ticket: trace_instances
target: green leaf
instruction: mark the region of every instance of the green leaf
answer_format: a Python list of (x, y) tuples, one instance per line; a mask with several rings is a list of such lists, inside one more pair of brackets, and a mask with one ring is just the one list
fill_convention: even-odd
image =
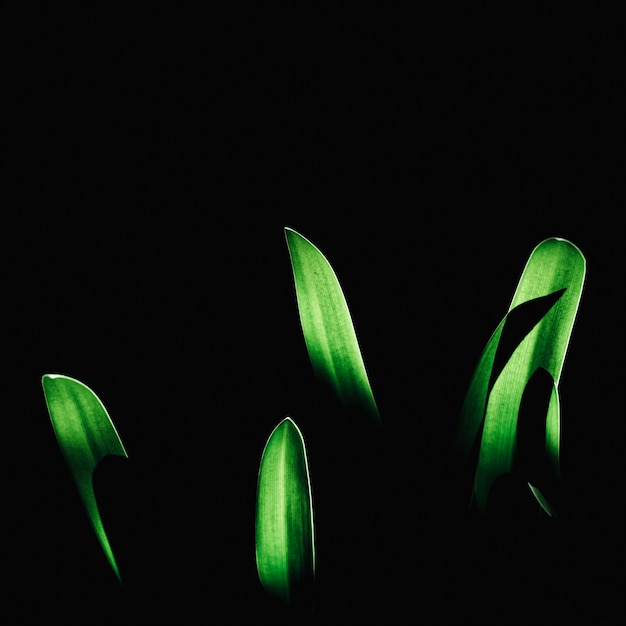
[(375, 423), (380, 424), (380, 415), (373, 395), (351, 316), (345, 297), (334, 270), (319, 249), (304, 237), (290, 228), (284, 228), (293, 271), (300, 320), (309, 356), (316, 377), (331, 388), (345, 407), (359, 411), (371, 417)]
[(312, 499), (306, 450), (302, 435), (295, 422), (287, 416), (273, 430), (263, 450), (258, 478), (256, 512), (256, 560), (259, 577), (265, 591), (290, 606), (299, 606), (312, 603), (315, 572), (314, 528)]
[(121, 576), (112, 550), (101, 520), (93, 485), (93, 473), (100, 460), (107, 455), (117, 455), (127, 458), (127, 454), (114, 426), (103, 404), (91, 389), (81, 382), (68, 376), (53, 374), (47, 374), (42, 377), (43, 390), (53, 428), (62, 452), (76, 483), (80, 495), (95, 533), (116, 576), (121, 583)]
[[(552, 377), (553, 385), (545, 417), (545, 435), (544, 450), (556, 481), (559, 477), (560, 419), (558, 384), (582, 293), (586, 269), (586, 261), (580, 250), (568, 240), (550, 237), (535, 247), (527, 261), (507, 314), (497, 327), (482, 354), (468, 389), (461, 412), (456, 443), (463, 462), (467, 462), (478, 437), (480, 441), (474, 484), (474, 496), (479, 510), (485, 512), (490, 490), (497, 478), (511, 472), (517, 452), (518, 416), (525, 389), (533, 376), (541, 367)], [(542, 507), (550, 514), (554, 512), (541, 490), (529, 482), (531, 490)]]

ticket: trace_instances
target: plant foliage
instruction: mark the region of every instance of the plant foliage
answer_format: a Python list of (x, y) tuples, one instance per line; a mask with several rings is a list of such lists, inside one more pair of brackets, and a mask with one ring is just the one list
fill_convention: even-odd
[(93, 486), (93, 473), (98, 463), (107, 455), (116, 455), (127, 458), (127, 454), (105, 407), (93, 391), (83, 383), (71, 377), (55, 374), (45, 374), (42, 378), (43, 390), (54, 432), (64, 457), (73, 477), (95, 533), (116, 576), (121, 583), (120, 572), (102, 522)]
[[(586, 262), (580, 250), (569, 241), (559, 238), (550, 238), (535, 246), (525, 266), (507, 314), (497, 327), (482, 353), (467, 392), (462, 408), (457, 432), (456, 447), (465, 463), (470, 459), (472, 451), (478, 444), (478, 456), (474, 479), (473, 496), (480, 512), (485, 512), (490, 491), (496, 480), (512, 471), (515, 463), (527, 468), (532, 466), (532, 459), (524, 458), (519, 436), (522, 428), (518, 418), (528, 384), (549, 376), (551, 383), (543, 414), (527, 417), (543, 423), (543, 457), (552, 477), (545, 484), (559, 482), (560, 412), (558, 386), (584, 283)], [(527, 479), (533, 493), (543, 508), (551, 515), (556, 512), (542, 489), (528, 475)]]
[(316, 376), (333, 390), (346, 408), (362, 412), (378, 424), (382, 423), (366, 370), (350, 312), (345, 297), (334, 270), (320, 250), (307, 239), (291, 228), (284, 228), (293, 271), (299, 315), (308, 353)]
[(263, 450), (258, 477), (256, 511), (256, 559), (259, 578), (266, 591), (289, 606), (311, 605), (315, 572), (315, 554), (313, 508), (307, 456), (303, 436), (292, 418), (286, 417), (274, 428)]

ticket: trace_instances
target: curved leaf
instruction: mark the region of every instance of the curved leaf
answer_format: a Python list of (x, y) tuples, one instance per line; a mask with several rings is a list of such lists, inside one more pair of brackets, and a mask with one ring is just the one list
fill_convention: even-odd
[(100, 460), (107, 455), (117, 455), (127, 458), (127, 454), (114, 426), (103, 404), (93, 391), (80, 381), (64, 375), (47, 374), (42, 377), (44, 394), (53, 428), (62, 452), (72, 474), (96, 535), (117, 578), (122, 581), (116, 561), (102, 523), (93, 487), (93, 472)]
[(313, 369), (317, 377), (332, 388), (345, 407), (364, 411), (376, 423), (380, 423), (380, 416), (370, 384), (347, 303), (334, 270), (319, 249), (304, 237), (292, 229), (284, 228), (293, 271), (298, 308), (304, 337)]
[(306, 450), (301, 432), (290, 417), (286, 417), (273, 430), (263, 450), (258, 478), (256, 512), (256, 559), (259, 578), (267, 592), (289, 605), (308, 603), (312, 600), (315, 565), (314, 533), (312, 499)]
[[(582, 291), (586, 268), (586, 261), (580, 250), (569, 241), (559, 238), (550, 238), (540, 243), (532, 252), (523, 271), (508, 312), (490, 339), (480, 359), (471, 382), (462, 408), (457, 440), (457, 445), (465, 461), (483, 425), (474, 484), (474, 494), (479, 510), (485, 510), (490, 489), (498, 477), (511, 471), (516, 450), (517, 419), (523, 393), (529, 381), (538, 368), (546, 370), (554, 381), (554, 389), (551, 395), (546, 417), (545, 450), (556, 478), (558, 477), (560, 412), (558, 394), (558, 385)], [(544, 510), (552, 513), (546, 499), (535, 485), (529, 485)], [(506, 333), (512, 327), (513, 341)]]

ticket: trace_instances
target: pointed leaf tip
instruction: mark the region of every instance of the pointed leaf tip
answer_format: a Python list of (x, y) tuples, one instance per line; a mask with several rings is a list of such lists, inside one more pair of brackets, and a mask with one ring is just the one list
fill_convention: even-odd
[(101, 519), (93, 487), (93, 473), (98, 463), (107, 455), (128, 456), (120, 438), (103, 404), (93, 391), (82, 382), (68, 376), (57, 374), (43, 374), (42, 381), (44, 395), (55, 434), (63, 455), (73, 477), (95, 533), (116, 576), (121, 583), (121, 576)]
[(380, 425), (381, 419), (372, 390), (350, 312), (344, 294), (334, 270), (322, 252), (311, 242), (293, 229), (284, 228), (293, 272), (299, 316), (308, 353), (316, 377), (331, 389), (346, 408), (362, 412)]
[(267, 592), (290, 606), (312, 602), (315, 571), (315, 553), (312, 498), (306, 450), (302, 433), (292, 418), (286, 416), (272, 431), (263, 450), (258, 478), (256, 512), (256, 556), (259, 579)]

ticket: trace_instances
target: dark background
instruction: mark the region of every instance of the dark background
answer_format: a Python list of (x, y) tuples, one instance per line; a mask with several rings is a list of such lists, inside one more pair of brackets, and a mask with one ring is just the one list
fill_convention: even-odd
[[(307, 443), (317, 524), (318, 598), (315, 622), (358, 621), (376, 616), (393, 623), (482, 619), (484, 623), (611, 623), (623, 614), (622, 319), (618, 289), (623, 283), (623, 46), (615, 15), (475, 10), (343, 10), (307, 5), (298, 9), (240, 7), (231, 11), (35, 9), (6, 21), (10, 44), (5, 63), (5, 195), (1, 239), (4, 329), (5, 569), (3, 609), (14, 623), (34, 623), (54, 617), (74, 623), (123, 618), (188, 622), (276, 617), (257, 580), (254, 556), (254, 502), (260, 454), (272, 428), (288, 414), (300, 425)], [(506, 312), (531, 249), (551, 235), (568, 238), (587, 258), (587, 279), (560, 384), (564, 516), (547, 518), (518, 484), (501, 485), (494, 514), (483, 520), (467, 511), (464, 487), (450, 469), (450, 446), (461, 403), (481, 351)], [(298, 318), (284, 226), (292, 227), (316, 244), (331, 262), (345, 291), (386, 431), (377, 441), (356, 432), (313, 379)], [(95, 539), (51, 429), (41, 387), (43, 373), (64, 373), (89, 385), (105, 404), (130, 457), (104, 459), (94, 476), (101, 510), (124, 580), (120, 587)]]

